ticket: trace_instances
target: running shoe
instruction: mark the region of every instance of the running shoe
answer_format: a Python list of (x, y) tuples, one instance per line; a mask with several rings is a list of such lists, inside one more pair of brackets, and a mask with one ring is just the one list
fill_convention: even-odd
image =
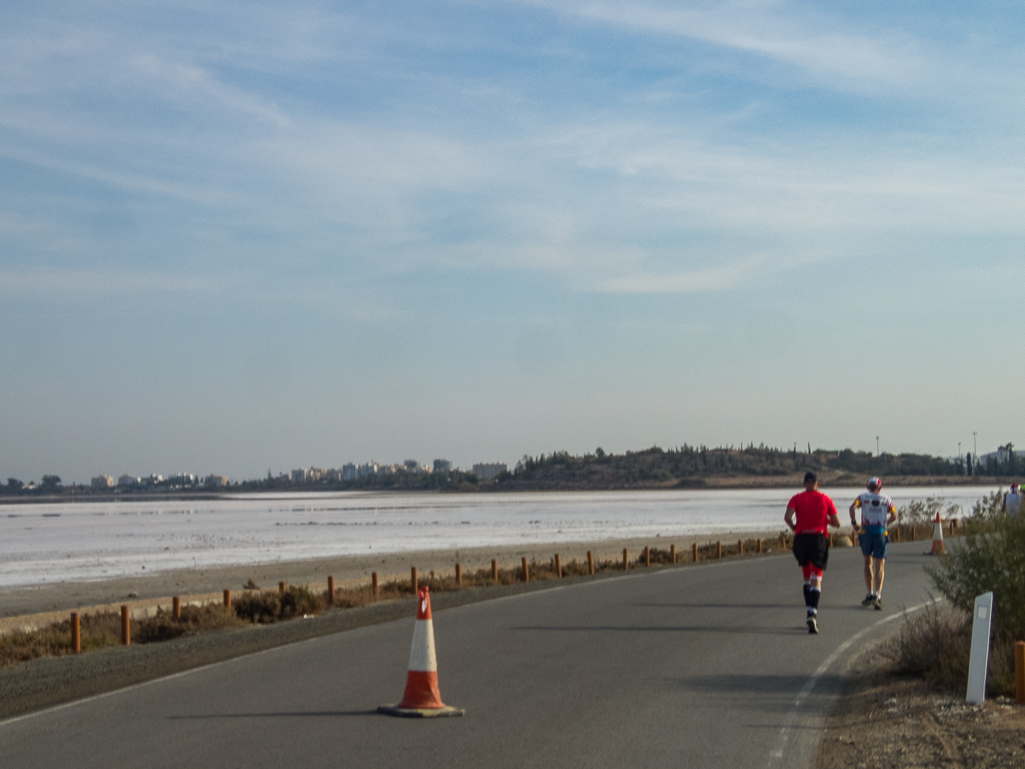
[(882, 606), (881, 597), (877, 596), (874, 600), (872, 604), (875, 610), (882, 610)]
[(868, 593), (865, 599), (861, 603), (862, 606), (868, 606), (873, 605), (874, 601), (875, 601), (875, 597), (872, 593)]
[(810, 616), (807, 618), (807, 622), (808, 630), (809, 634), (818, 634), (819, 630), (818, 629), (817, 620), (815, 616)]

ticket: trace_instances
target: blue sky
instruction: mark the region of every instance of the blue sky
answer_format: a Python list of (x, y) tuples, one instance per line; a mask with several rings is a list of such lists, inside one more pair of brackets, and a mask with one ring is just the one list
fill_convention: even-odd
[(37, 480), (44, 472), (83, 482), (96, 473), (219, 472), (241, 479), (301, 466), (446, 457), (463, 466), (545, 452), (744, 442), (875, 449), (953, 454), (977, 432), (981, 452), (1010, 441), (1023, 444), (1025, 144), (1025, 12), (1015, 3), (688, 2), (44, 2), (4, 2), (0, 17), (0, 475)]

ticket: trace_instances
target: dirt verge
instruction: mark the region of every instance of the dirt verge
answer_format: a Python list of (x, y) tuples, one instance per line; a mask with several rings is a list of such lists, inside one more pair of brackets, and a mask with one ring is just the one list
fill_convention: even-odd
[(895, 677), (878, 668), (867, 667), (851, 675), (827, 723), (815, 764), (821, 769), (908, 769), (913, 767), (986, 769), (1025, 766), (1025, 708), (1003, 697), (980, 706), (967, 705), (963, 694), (934, 691), (922, 680)]

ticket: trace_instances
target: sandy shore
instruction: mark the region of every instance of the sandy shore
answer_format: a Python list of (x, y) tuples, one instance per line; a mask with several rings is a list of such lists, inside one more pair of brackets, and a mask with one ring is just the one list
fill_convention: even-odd
[(502, 567), (518, 566), (524, 556), (530, 561), (548, 561), (558, 552), (562, 561), (585, 560), (587, 551), (592, 551), (596, 559), (621, 559), (623, 548), (630, 550), (632, 560), (646, 546), (667, 550), (673, 543), (682, 556), (696, 542), (701, 545), (721, 539), (725, 543), (745, 539), (763, 538), (767, 548), (778, 547), (779, 530), (773, 531), (728, 531), (713, 535), (604, 540), (590, 542), (483, 547), (370, 555), (347, 556), (201, 569), (184, 569), (101, 581), (54, 583), (0, 589), (0, 632), (38, 627), (65, 618), (70, 611), (93, 612), (128, 604), (136, 617), (154, 613), (158, 606), (170, 606), (171, 596), (181, 596), (183, 601), (204, 602), (220, 601), (224, 589), (239, 591), (250, 579), (262, 588), (272, 588), (282, 581), (324, 591), (328, 576), (334, 576), (336, 588), (369, 583), (373, 572), (377, 572), (382, 583), (393, 578), (408, 579), (414, 565), (423, 576), (433, 570), (439, 575), (452, 574), (458, 561), (466, 571), (489, 567), (493, 558)]

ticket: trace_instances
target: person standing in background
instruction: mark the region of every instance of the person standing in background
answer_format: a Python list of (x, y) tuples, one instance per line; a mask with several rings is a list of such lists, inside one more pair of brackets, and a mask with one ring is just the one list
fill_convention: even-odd
[(840, 527), (836, 506), (832, 499), (818, 490), (818, 481), (815, 472), (807, 471), (804, 478), (805, 491), (794, 496), (788, 503), (784, 519), (787, 526), (794, 532), (793, 553), (802, 569), (806, 610), (806, 622), (809, 634), (818, 634), (818, 610), (823, 574), (828, 562), (829, 548), (828, 525)]
[[(868, 593), (861, 605), (872, 606), (877, 610), (882, 610), (881, 595), (888, 544), (887, 527), (897, 519), (896, 509), (891, 499), (887, 496), (880, 494), (881, 486), (880, 478), (874, 477), (869, 479), (867, 486), (868, 492), (858, 496), (849, 508), (851, 524), (855, 531), (859, 533), (859, 541), (864, 559), (864, 575)], [(859, 507), (863, 513), (860, 526), (856, 519), (856, 511)]]
[(1002, 511), (1011, 515), (1017, 516), (1022, 508), (1023, 497), (1020, 485), (1016, 482), (1011, 484), (1009, 492), (1005, 493), (1002, 506)]

